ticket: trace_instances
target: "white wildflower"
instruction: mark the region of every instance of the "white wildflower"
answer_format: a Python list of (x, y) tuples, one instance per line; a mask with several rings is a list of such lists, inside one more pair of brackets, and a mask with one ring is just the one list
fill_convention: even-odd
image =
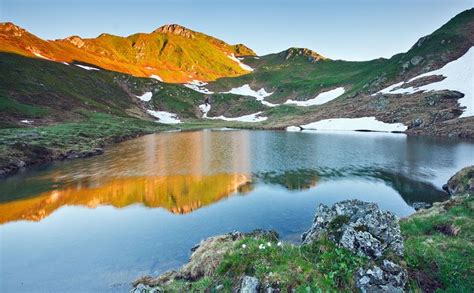
[(270, 247), (271, 247), (271, 242), (267, 242), (267, 246)]
[(242, 244), (242, 248), (245, 249), (247, 247), (246, 244)]
[(277, 244), (277, 246), (282, 246), (282, 242), (280, 240)]

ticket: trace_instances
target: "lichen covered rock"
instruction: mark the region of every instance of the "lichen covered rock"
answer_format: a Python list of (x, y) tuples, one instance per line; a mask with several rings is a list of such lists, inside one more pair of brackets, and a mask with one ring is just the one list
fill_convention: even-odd
[(322, 236), (327, 234), (330, 239), (342, 246), (362, 256), (367, 256), (374, 259), (380, 258), (388, 248), (396, 254), (403, 257), (403, 242), (398, 221), (398, 217), (390, 212), (380, 210), (375, 203), (369, 203), (356, 200), (346, 200), (335, 204), (332, 208), (322, 205), (318, 207), (313, 223), (310, 229), (302, 235), (303, 244), (307, 244), (312, 242)]

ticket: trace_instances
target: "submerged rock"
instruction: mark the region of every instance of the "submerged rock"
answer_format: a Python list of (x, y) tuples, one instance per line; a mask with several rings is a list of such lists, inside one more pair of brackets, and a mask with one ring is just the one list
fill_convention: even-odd
[(240, 293), (254, 293), (259, 292), (260, 284), (259, 280), (257, 278), (249, 276), (244, 276), (242, 279), (240, 289)]
[(375, 203), (369, 203), (356, 200), (346, 200), (335, 204), (332, 208), (322, 205), (317, 208), (316, 215), (310, 229), (302, 235), (303, 244), (308, 244), (319, 238), (323, 235), (327, 234), (329, 238), (338, 244), (362, 256), (366, 256), (376, 259), (381, 257), (387, 249), (402, 257), (404, 248), (399, 224), (398, 217), (390, 212), (380, 210)]

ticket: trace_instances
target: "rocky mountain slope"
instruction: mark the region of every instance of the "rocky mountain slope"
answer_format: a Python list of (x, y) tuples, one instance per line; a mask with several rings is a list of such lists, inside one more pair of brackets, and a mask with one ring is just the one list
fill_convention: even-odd
[(183, 82), (195, 79), (204, 80), (213, 80), (220, 77), (241, 75), (249, 72), (248, 68), (243, 68), (235, 56), (256, 55), (253, 51), (242, 44), (230, 45), (220, 40), (175, 24), (162, 26), (151, 33), (139, 33), (124, 37), (107, 34), (102, 34), (96, 38), (85, 39), (75, 36), (53, 41), (43, 40), (23, 29), (11, 23), (0, 23), (0, 52), (8, 52), (30, 57), (50, 60), (58, 62), (79, 63), (142, 77), (151, 77), (169, 82)]

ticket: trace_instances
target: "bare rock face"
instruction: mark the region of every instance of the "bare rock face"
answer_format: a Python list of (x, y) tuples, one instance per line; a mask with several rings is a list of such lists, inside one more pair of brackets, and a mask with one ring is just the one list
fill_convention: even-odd
[(303, 244), (308, 244), (325, 234), (333, 241), (361, 256), (367, 256), (374, 259), (380, 258), (386, 250), (390, 249), (399, 256), (403, 256), (403, 242), (398, 221), (398, 217), (390, 212), (380, 210), (376, 204), (363, 202), (358, 200), (347, 200), (335, 204), (332, 208), (322, 205), (318, 207), (312, 227), (302, 235)]
[(447, 191), (450, 195), (454, 196), (461, 195), (466, 193), (470, 194), (474, 194), (474, 166), (468, 166), (470, 167), (463, 168), (448, 180), (448, 183), (443, 186), (443, 189)]
[(194, 38), (195, 38), (194, 32), (184, 27), (177, 24), (168, 24), (159, 28), (154, 31), (155, 33), (170, 34), (178, 35), (184, 37), (193, 39)]

